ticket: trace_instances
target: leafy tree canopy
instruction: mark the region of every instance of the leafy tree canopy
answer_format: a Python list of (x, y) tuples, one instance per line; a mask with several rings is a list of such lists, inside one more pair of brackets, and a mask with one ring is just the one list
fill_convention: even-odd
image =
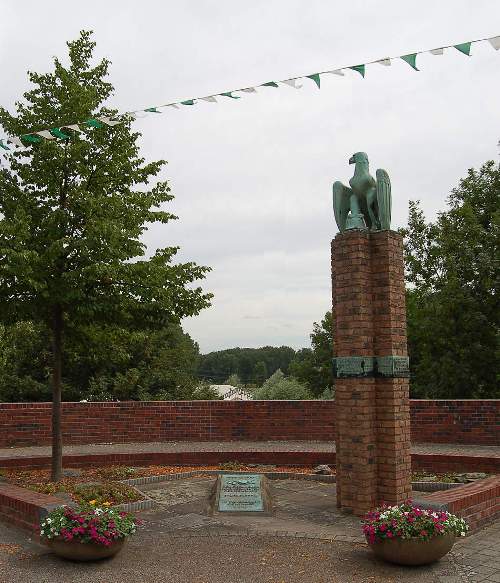
[(499, 332), (498, 269), (500, 222), (500, 166), (489, 160), (478, 170), (470, 169), (467, 175), (452, 192), (448, 201), (449, 209), (439, 214), (436, 222), (426, 222), (418, 202), (410, 202), (409, 227), (401, 231), (405, 236), (405, 257), (409, 287), (407, 297), (409, 349), (412, 370), (411, 385), (412, 396), (423, 398), (499, 398), (498, 373), (500, 367)]
[(286, 377), (279, 368), (263, 385), (261, 388), (255, 390), (253, 395), (255, 400), (296, 400), (311, 399), (312, 396), (308, 389), (296, 379), (292, 377)]

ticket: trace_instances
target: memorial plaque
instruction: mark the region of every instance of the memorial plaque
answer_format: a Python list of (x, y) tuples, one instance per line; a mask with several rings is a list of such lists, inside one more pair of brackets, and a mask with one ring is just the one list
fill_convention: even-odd
[(219, 475), (216, 483), (215, 494), (215, 503), (213, 507), (214, 512), (235, 513), (250, 513), (269, 514), (271, 509), (267, 478), (260, 474), (242, 474), (225, 474)]

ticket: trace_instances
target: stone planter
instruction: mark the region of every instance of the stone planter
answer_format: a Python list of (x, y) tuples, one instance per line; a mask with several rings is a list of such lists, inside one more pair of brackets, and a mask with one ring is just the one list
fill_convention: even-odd
[(115, 541), (109, 546), (92, 543), (82, 543), (78, 541), (65, 541), (61, 539), (44, 539), (48, 547), (57, 555), (66, 559), (77, 561), (94, 561), (99, 560), (113, 556), (121, 550), (125, 542), (124, 537)]
[(385, 539), (369, 545), (377, 557), (385, 561), (401, 565), (425, 565), (436, 561), (440, 559), (450, 551), (455, 541), (455, 535), (445, 534), (433, 538), (427, 541), (423, 541), (416, 539)]

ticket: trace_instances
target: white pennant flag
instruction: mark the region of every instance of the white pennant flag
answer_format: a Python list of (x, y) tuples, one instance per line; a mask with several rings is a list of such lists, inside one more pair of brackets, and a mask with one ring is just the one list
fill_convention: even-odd
[(444, 48), (437, 48), (429, 51), (431, 54), (436, 55), (443, 55), (444, 51)]
[(63, 126), (59, 128), (61, 131), (65, 128), (73, 130), (81, 133), (82, 131), (78, 124), (73, 124), (71, 125)]
[(257, 92), (255, 88), (256, 87), (248, 87), (250, 88), (246, 88), (239, 90), (246, 93), (255, 93)]
[(52, 140), (57, 139), (47, 130), (42, 130), (44, 131), (39, 131), (34, 133), (42, 137), (49, 140)]
[(167, 107), (171, 107), (175, 109), (179, 109), (179, 106), (176, 104), (168, 104)]
[(287, 85), (296, 89), (298, 89), (302, 88), (303, 85), (301, 84), (297, 84), (298, 79), (290, 79), (281, 81), (282, 83), (287, 84)]
[(105, 124), (110, 126), (114, 126), (120, 123), (120, 121), (113, 120), (112, 121), (110, 117), (104, 116), (100, 116), (102, 117), (98, 117), (97, 119)]
[(493, 48), (496, 50), (499, 50), (500, 48), (500, 36), (496, 36), (496, 37), (489, 38), (488, 40)]
[(377, 61), (375, 62), (377, 63), (386, 66), (391, 66), (391, 59), (389, 58), (383, 58), (385, 59), (381, 59)]
[(9, 137), (7, 140), (7, 142), (9, 142), (17, 146), (22, 147), (26, 147), (24, 143), (18, 137), (14, 136), (15, 137)]
[(204, 97), (201, 97), (200, 99), (207, 102), (213, 102), (217, 103), (216, 97), (214, 96), (208, 96)]
[(343, 73), (342, 69), (340, 69), (336, 70), (326, 71), (326, 73), (333, 74), (341, 76), (345, 76), (344, 71)]

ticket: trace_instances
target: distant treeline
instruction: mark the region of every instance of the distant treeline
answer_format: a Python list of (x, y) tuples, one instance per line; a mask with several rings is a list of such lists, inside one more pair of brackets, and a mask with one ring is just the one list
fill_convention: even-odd
[(296, 352), (293, 348), (286, 346), (276, 347), (267, 346), (260, 348), (234, 348), (213, 352), (199, 356), (198, 378), (222, 385), (230, 376), (236, 374), (244, 385), (260, 385), (277, 370), (281, 369), (283, 373), (288, 374), (290, 364), (296, 356)]

